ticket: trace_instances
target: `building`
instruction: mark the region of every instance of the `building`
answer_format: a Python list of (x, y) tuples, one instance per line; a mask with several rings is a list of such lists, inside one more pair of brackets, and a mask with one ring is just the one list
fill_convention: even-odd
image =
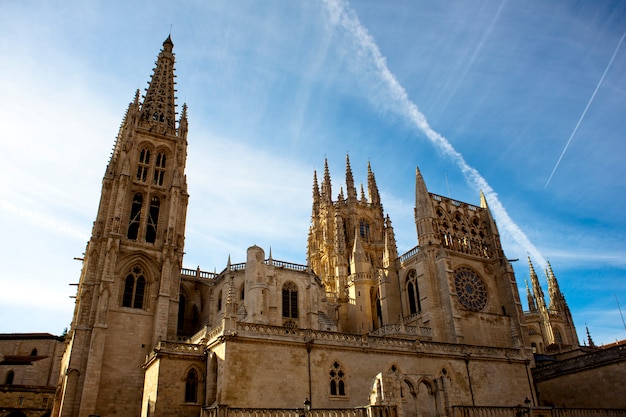
[(0, 416), (20, 417), (25, 416), (33, 417), (50, 416), (52, 409), (59, 371), (61, 358), (65, 349), (63, 338), (46, 333), (22, 333), (20, 334), (0, 334)]
[(418, 169), (415, 174), (415, 203), (416, 247), (404, 254), (398, 255), (391, 219), (384, 213), (373, 170), (368, 166), (367, 190), (357, 191), (348, 157), (346, 161), (345, 186), (334, 200), (327, 163), (320, 184), (314, 172), (312, 214), (306, 266), (277, 260), (258, 246), (248, 247), (245, 263), (228, 263), (220, 274), (182, 268), (188, 198), (185, 171), (188, 126), (186, 104), (176, 119), (173, 42), (166, 38), (144, 98), (137, 92), (126, 112), (103, 181), (101, 201), (85, 255), (54, 408), (54, 416), (217, 416), (225, 410), (280, 409), (297, 410), (304, 404), (312, 409), (363, 410), (382, 416), (445, 416), (462, 407), (497, 407), (519, 413), (518, 405), (538, 405), (531, 372), (534, 362), (532, 343), (547, 347), (559, 342), (554, 323), (568, 343), (577, 345), (571, 317), (558, 323), (537, 292), (530, 326), (526, 323), (513, 270), (501, 247), (498, 229), (483, 195), (479, 207), (430, 193)]

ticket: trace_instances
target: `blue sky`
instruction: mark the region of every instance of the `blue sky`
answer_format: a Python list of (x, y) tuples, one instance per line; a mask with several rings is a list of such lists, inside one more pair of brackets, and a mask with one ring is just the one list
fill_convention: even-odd
[[(80, 262), (97, 210), (101, 180), (121, 119), (137, 88), (145, 88), (162, 43), (170, 31), (175, 45), (178, 101), (189, 105), (188, 211), (185, 267), (221, 271), (230, 255), (233, 262), (244, 262), (246, 248), (256, 243), (279, 260), (305, 264), (306, 240), (310, 217), (313, 170), (321, 171), (327, 157), (336, 194), (344, 182), (345, 154), (349, 153), (356, 183), (366, 182), (367, 162), (372, 164), (385, 209), (393, 221), (400, 253), (417, 245), (413, 214), (415, 166), (419, 167), (431, 192), (479, 205), (479, 187), (487, 192), (509, 258), (520, 258), (514, 265), (520, 289), (528, 275), (526, 259), (529, 253), (539, 271), (549, 259), (571, 308), (581, 341), (587, 324), (597, 345), (626, 338), (617, 302), (626, 310), (626, 141), (626, 45), (619, 44), (626, 30), (626, 3), (615, 1), (338, 1), (239, 1), (205, 2), (127, 1), (2, 2), (1, 27), (0, 106), (0, 225), (4, 238), (0, 242), (0, 332), (61, 332), (72, 320), (74, 286), (80, 275)], [(566, 152), (549, 178), (569, 140)]]

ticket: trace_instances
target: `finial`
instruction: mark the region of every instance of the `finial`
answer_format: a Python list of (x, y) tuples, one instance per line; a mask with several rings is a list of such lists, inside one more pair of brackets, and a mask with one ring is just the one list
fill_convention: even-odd
[(592, 339), (592, 338), (589, 331), (588, 326), (586, 326), (586, 330), (588, 342), (588, 346), (592, 348), (595, 348), (596, 346)]

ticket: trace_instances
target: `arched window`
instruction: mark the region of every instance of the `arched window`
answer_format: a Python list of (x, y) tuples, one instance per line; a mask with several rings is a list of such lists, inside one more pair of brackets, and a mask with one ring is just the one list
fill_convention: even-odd
[(555, 328), (554, 331), (554, 335), (555, 343), (561, 345), (563, 344), (563, 340), (562, 335), (559, 329)]
[(191, 369), (187, 374), (185, 382), (185, 402), (190, 402), (194, 403), (197, 402), (198, 384), (198, 375), (195, 369)]
[(365, 241), (369, 241), (370, 231), (370, 226), (366, 221), (362, 220), (359, 223), (359, 229), (360, 235)]
[(124, 291), (123, 295), (122, 306), (141, 309), (143, 306), (145, 287), (146, 281), (141, 268), (135, 267), (127, 276), (125, 280)]
[(156, 156), (155, 162), (155, 166), (153, 180), (153, 184), (160, 186), (162, 186), (164, 181), (165, 170), (166, 162), (166, 156), (163, 152), (159, 152)]
[(137, 239), (139, 229), (140, 225), (141, 212), (143, 203), (143, 197), (140, 193), (136, 193), (133, 198), (129, 222), (127, 235), (128, 239), (135, 240)]
[(330, 395), (335, 396), (346, 396), (345, 383), (345, 374), (341, 366), (336, 360), (331, 367), (329, 374), (330, 378)]
[(406, 287), (409, 304), (409, 314), (415, 314), (421, 312), (421, 307), (419, 291), (417, 280), (417, 275), (415, 270), (411, 270), (407, 276), (407, 280)]
[(379, 328), (383, 326), (382, 306), (379, 293), (377, 289), (376, 293), (376, 297), (375, 301), (376, 307), (376, 313), (377, 321), (375, 324), (375, 328)]
[(141, 150), (138, 163), (137, 176), (137, 180), (144, 182), (146, 182), (148, 172), (149, 168), (150, 158), (150, 150), (145, 148)]
[(38, 352), (38, 351), (35, 347), (31, 352), (30, 356), (37, 356)]
[(160, 200), (157, 196), (152, 196), (150, 203), (146, 233), (146, 242), (150, 243), (154, 243), (156, 239), (157, 231), (158, 220), (160, 207)]
[(12, 385), (14, 381), (14, 377), (15, 375), (13, 370), (9, 370), (6, 375), (5, 382), (6, 385)]
[(240, 288), (240, 300), (244, 300), (245, 298), (245, 283), (242, 283), (242, 284)]
[(179, 303), (178, 320), (178, 324), (177, 326), (178, 330), (182, 330), (184, 328), (185, 316), (186, 304), (186, 300), (185, 296), (181, 293), (179, 297)]
[(282, 294), (282, 316), (286, 318), (298, 318), (298, 294), (297, 287), (294, 283), (288, 282), (283, 285)]
[(217, 306), (217, 308), (218, 312), (222, 310), (222, 293), (220, 289), (219, 291), (217, 301), (218, 301)]

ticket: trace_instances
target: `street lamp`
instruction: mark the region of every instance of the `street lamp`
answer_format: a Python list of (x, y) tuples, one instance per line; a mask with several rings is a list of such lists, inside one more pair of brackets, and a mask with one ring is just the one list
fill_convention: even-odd
[(308, 413), (310, 411), (311, 407), (311, 403), (307, 396), (305, 399), (303, 404), (305, 413)]

